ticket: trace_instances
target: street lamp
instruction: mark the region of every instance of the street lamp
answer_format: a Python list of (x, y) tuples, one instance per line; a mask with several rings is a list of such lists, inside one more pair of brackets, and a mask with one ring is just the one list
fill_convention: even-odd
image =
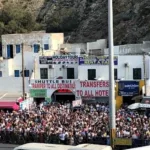
[(109, 114), (110, 120), (110, 139), (112, 148), (114, 148), (114, 141), (116, 134), (116, 130), (115, 113), (116, 113), (115, 106), (116, 108), (115, 103), (115, 95), (114, 86), (115, 88), (114, 79), (114, 51), (113, 47), (114, 48), (113, 31), (113, 0), (108, 0), (108, 32), (109, 48), (109, 106), (110, 110)]

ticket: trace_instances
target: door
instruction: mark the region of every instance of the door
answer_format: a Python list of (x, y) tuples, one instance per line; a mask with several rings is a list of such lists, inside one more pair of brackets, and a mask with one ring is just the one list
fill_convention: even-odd
[(74, 79), (74, 68), (67, 68), (67, 79)]

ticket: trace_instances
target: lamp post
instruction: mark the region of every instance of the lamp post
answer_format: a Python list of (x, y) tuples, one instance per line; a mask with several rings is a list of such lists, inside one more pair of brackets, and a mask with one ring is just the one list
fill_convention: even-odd
[(23, 50), (24, 46), (22, 42), (21, 46), (22, 56), (22, 88), (23, 100), (25, 100), (25, 82), (24, 69), (24, 48)]
[(108, 0), (108, 32), (109, 48), (109, 106), (110, 110), (109, 114), (110, 120), (110, 139), (112, 148), (114, 148), (114, 141), (116, 134), (116, 130), (115, 113), (116, 113), (115, 106), (116, 108), (115, 103), (115, 94), (114, 87), (115, 89), (114, 79), (114, 51), (113, 46), (114, 48), (113, 33), (113, 0)]

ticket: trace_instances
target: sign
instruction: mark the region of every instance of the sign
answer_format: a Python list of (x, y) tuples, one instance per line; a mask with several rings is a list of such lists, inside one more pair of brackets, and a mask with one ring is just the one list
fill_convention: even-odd
[(72, 107), (77, 107), (82, 105), (82, 100), (74, 100), (76, 101), (72, 101)]
[(132, 96), (140, 94), (139, 93), (139, 82), (137, 81), (120, 81), (118, 84), (118, 95), (121, 96)]
[(73, 93), (68, 89), (60, 89), (55, 92), (59, 93)]
[(60, 65), (67, 64), (78, 64), (78, 56), (76, 55), (62, 55), (56, 56), (58, 55), (54, 56), (43, 56), (39, 57), (39, 63), (42, 64), (62, 64)]
[(54, 92), (65, 93), (69, 93), (73, 92), (77, 98), (81, 99), (81, 97), (85, 99), (85, 98), (89, 98), (90, 99), (96, 97), (108, 97), (109, 95), (109, 81), (102, 81), (94, 80), (82, 81), (74, 79), (68, 80), (70, 79), (58, 79), (52, 80), (42, 79), (40, 80), (32, 80), (30, 81), (31, 85), (31, 88), (37, 90), (46, 89), (47, 91), (47, 95), (44, 97), (51, 97), (51, 96)]
[(46, 97), (47, 95), (47, 90), (45, 89), (30, 89), (30, 96), (33, 97), (39, 98), (42, 97)]
[[(109, 57), (107, 56), (82, 56), (84, 57), (79, 57), (79, 65), (109, 65)], [(116, 56), (114, 56), (114, 65), (118, 65), (118, 57)]]
[(114, 141), (114, 145), (118, 145), (127, 146), (131, 146), (132, 144), (132, 140), (127, 138), (115, 138)]
[(76, 94), (77, 97), (108, 97), (109, 93), (109, 82), (107, 81), (80, 81), (79, 87), (77, 87)]
[(40, 56), (39, 59), (39, 64), (53, 64), (52, 56)]
[(67, 80), (59, 79), (57, 80), (34, 80), (34, 82), (31, 81), (31, 84), (32, 88), (37, 89), (56, 89), (54, 90), (59, 89), (73, 89), (77, 86), (76, 85), (74, 80), (70, 80), (66, 79)]

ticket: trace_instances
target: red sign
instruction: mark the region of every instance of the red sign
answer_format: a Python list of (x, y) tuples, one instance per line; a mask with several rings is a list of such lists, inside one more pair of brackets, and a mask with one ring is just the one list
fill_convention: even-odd
[(73, 92), (67, 89), (60, 89), (55, 92), (60, 93), (71, 93)]

